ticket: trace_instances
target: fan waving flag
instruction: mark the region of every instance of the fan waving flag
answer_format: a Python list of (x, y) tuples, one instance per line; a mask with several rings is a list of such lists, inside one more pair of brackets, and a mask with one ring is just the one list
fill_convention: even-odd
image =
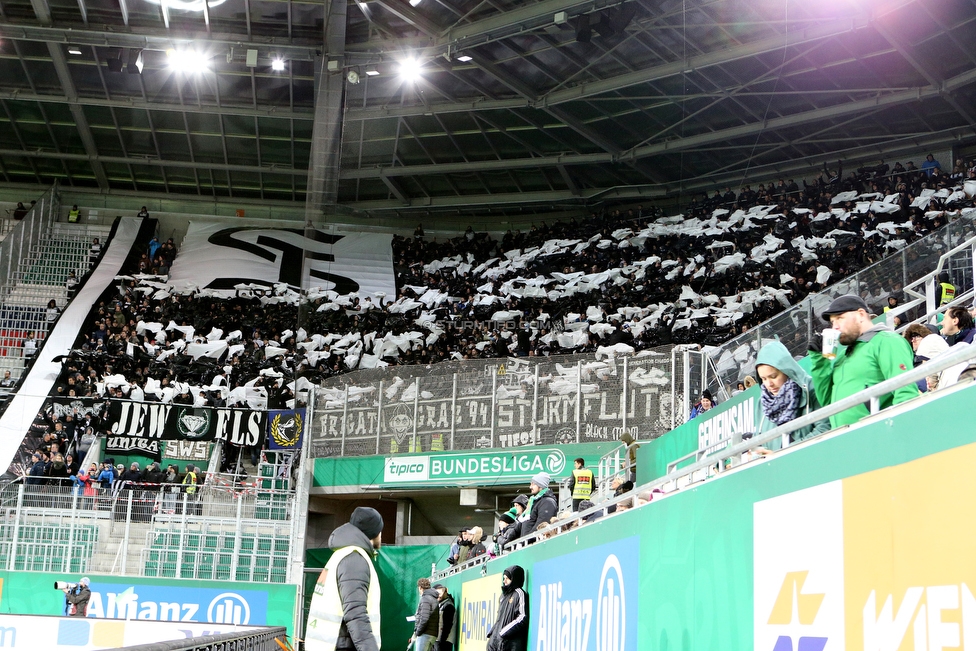
[(269, 422), (268, 439), (269, 449), (289, 450), (301, 448), (306, 415), (306, 409), (298, 409), (294, 410), (269, 410), (268, 415)]

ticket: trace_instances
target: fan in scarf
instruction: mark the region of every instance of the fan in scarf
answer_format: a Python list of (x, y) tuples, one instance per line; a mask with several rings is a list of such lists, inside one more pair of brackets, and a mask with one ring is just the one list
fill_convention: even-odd
[(779, 426), (796, 418), (802, 394), (801, 388), (794, 380), (788, 379), (782, 386), (777, 394), (772, 394), (763, 384), (761, 392), (761, 407), (766, 416)]

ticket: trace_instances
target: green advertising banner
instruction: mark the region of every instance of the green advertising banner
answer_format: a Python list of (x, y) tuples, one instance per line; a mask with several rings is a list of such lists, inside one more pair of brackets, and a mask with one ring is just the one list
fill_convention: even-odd
[(554, 480), (563, 479), (571, 474), (574, 458), (583, 458), (589, 467), (595, 468), (602, 456), (622, 446), (621, 442), (601, 442), (551, 446), (531, 446), (472, 451), (459, 451), (413, 455), (327, 458), (315, 459), (314, 486), (334, 488), (350, 486), (359, 491), (361, 486), (399, 486), (422, 485), (426, 487), (473, 486), (486, 484), (499, 485), (525, 484), (538, 472), (548, 472)]
[[(416, 585), (419, 578), (429, 576), (432, 564), (442, 560), (447, 555), (448, 545), (419, 546), (385, 546), (378, 550), (375, 562), (381, 590), (381, 637), (384, 648), (402, 651), (413, 632), (413, 624), (405, 618), (414, 615), (419, 601), (419, 596)], [(306, 569), (324, 568), (332, 554), (332, 549), (310, 549), (306, 551)], [(307, 617), (308, 609), (315, 583), (318, 579), (320, 571), (308, 571), (305, 576), (304, 622)]]
[[(498, 582), (503, 569), (517, 563), (525, 569), (529, 603), (529, 647), (534, 651), (557, 651), (568, 648), (625, 651), (662, 651), (712, 649), (755, 649), (765, 651), (969, 648), (976, 635), (976, 561), (971, 544), (976, 535), (976, 508), (970, 496), (976, 493), (976, 428), (966, 425), (976, 403), (976, 386), (968, 386), (901, 405), (870, 422), (792, 447), (789, 451), (749, 463), (641, 507), (601, 518), (578, 528), (442, 580), (453, 595), (478, 595), (483, 574)], [(478, 642), (490, 602), (474, 599), (471, 608), (459, 608), (459, 642)], [(952, 414), (956, 424), (932, 431), (932, 422), (945, 422), (945, 414)]]
[[(284, 626), (292, 637), (297, 593), (296, 585), (133, 577), (90, 574), (92, 596), (89, 602), (88, 617), (103, 619), (130, 619), (208, 623), (216, 625), (240, 624)], [(0, 614), (65, 615), (65, 594), (54, 588), (54, 581), (76, 582), (82, 577), (55, 573), (0, 571)]]
[[(756, 423), (755, 416), (761, 388), (757, 385), (716, 406), (711, 410), (681, 425), (660, 437), (642, 445), (637, 452), (639, 474), (638, 479), (642, 484), (666, 475), (668, 464), (735, 432), (755, 432)], [(678, 465), (679, 468), (693, 462), (693, 458)]]

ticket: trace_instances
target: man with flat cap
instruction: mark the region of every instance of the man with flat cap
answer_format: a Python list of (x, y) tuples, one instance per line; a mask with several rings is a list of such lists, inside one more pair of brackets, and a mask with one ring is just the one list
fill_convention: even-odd
[(381, 646), (380, 627), (380, 587), (377, 573), (372, 561), (373, 555), (381, 546), (381, 536), (384, 523), (379, 511), (366, 507), (357, 507), (352, 513), (349, 523), (342, 525), (333, 532), (328, 543), (333, 550), (333, 554), (320, 576), (314, 589), (305, 636), (305, 650), (310, 651), (379, 651)]
[[(821, 317), (839, 332), (840, 347), (833, 361), (823, 355), (819, 339), (811, 343), (811, 374), (814, 380), (817, 397), (821, 404), (826, 406), (913, 368), (913, 351), (907, 341), (883, 324), (875, 325), (864, 301), (856, 295), (844, 295), (833, 300)], [(917, 385), (911, 383), (879, 398), (882, 409), (908, 400), (918, 395)], [(837, 427), (854, 423), (870, 413), (866, 405), (862, 404), (830, 417), (831, 427)]]

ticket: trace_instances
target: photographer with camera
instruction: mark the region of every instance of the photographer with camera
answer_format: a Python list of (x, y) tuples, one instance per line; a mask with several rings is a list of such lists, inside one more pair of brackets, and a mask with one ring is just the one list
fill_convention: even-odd
[(65, 614), (69, 616), (86, 617), (88, 604), (91, 594), (89, 587), (91, 580), (87, 577), (82, 577), (78, 583), (74, 584), (63, 582), (55, 582), (55, 588), (63, 591), (65, 595)]

